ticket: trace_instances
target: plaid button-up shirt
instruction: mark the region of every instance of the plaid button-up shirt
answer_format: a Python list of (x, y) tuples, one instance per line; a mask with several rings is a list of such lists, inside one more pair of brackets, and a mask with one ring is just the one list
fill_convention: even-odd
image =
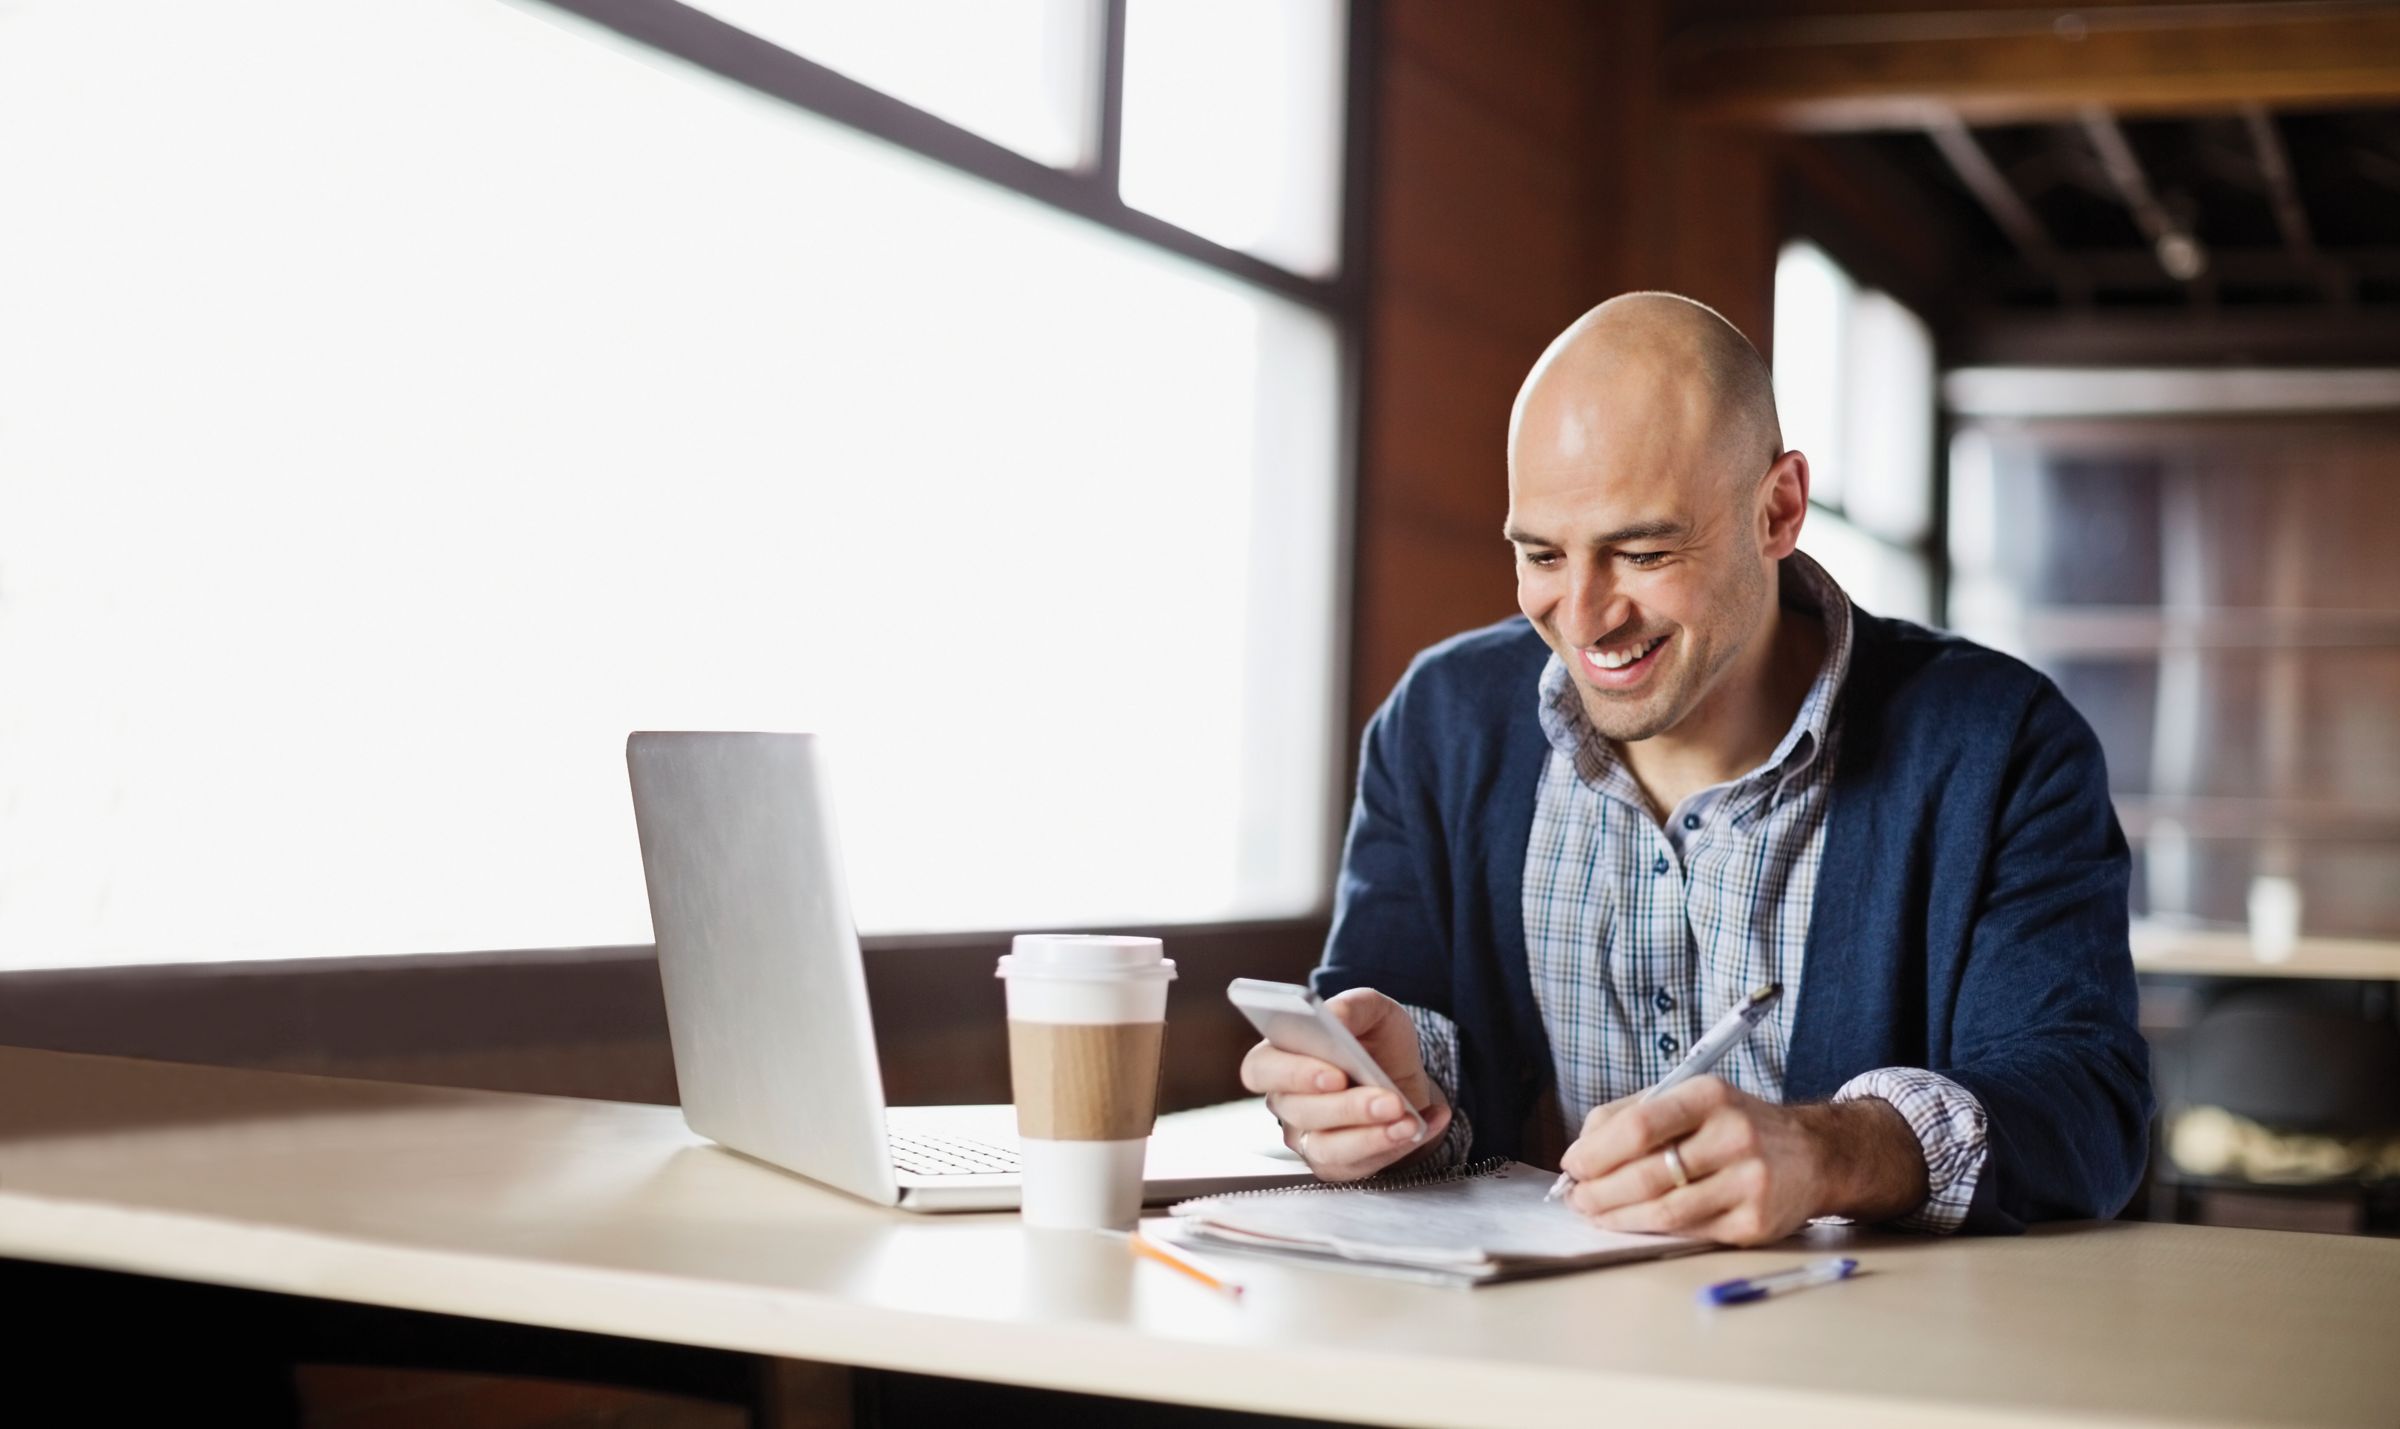
[[(1784, 602), (1822, 618), (1828, 637), (1825, 658), (1789, 730), (1765, 762), (1739, 778), (1693, 793), (1661, 825), (1614, 744), (1590, 729), (1572, 675), (1554, 655), (1533, 692), (1551, 750), (1541, 775), (1523, 874), (1523, 912), (1532, 987), (1552, 1046), (1558, 1105), (1571, 1140), (1591, 1107), (1640, 1091), (1663, 1077), (1715, 1021), (1761, 983), (1780, 982), (1785, 992), (1768, 1020), (1718, 1065), (1716, 1075), (1753, 1096), (1780, 1103), (1794, 1014), (1805, 991), (1803, 957), (1824, 843), (1838, 740), (1837, 699), (1850, 662), (1851, 610), (1840, 587), (1806, 556), (1794, 555), (1785, 573)], [(1864, 1073), (1836, 1091), (1834, 1102), (1880, 1097), (1902, 1113), (1923, 1146), (1930, 1189), (1928, 1200), (1898, 1225), (1949, 1232), (1963, 1221), (1988, 1151), (1984, 1109), (1966, 1088), (1925, 1069), (1893, 1068)], [(1457, 1030), (1439, 1013), (1411, 1007), (1429, 1073), (1457, 1103)], [(1473, 1135), (1461, 1118), (1436, 1154), (1440, 1161), (1462, 1160)]]

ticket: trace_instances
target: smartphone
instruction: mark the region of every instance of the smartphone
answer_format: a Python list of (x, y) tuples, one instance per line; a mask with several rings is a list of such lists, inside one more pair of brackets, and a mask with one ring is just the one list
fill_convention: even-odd
[(1427, 1130), (1425, 1121), (1377, 1062), (1309, 987), (1301, 985), (1238, 977), (1228, 985), (1227, 997), (1273, 1047), (1319, 1059), (1340, 1068), (1355, 1085), (1373, 1086), (1393, 1093), (1415, 1126), (1415, 1139), (1421, 1142)]

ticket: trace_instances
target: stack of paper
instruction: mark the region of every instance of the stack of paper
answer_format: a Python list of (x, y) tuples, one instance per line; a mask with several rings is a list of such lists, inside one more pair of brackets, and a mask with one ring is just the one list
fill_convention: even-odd
[(1219, 1248), (1308, 1258), (1336, 1266), (1443, 1284), (1474, 1285), (1680, 1254), (1710, 1248), (1705, 1240), (1604, 1231), (1567, 1206), (1544, 1199), (1553, 1175), (1522, 1163), (1494, 1159), (1459, 1171), (1346, 1186), (1320, 1185), (1202, 1198), (1171, 1206), (1169, 1221), (1152, 1223), (1144, 1230), (1200, 1248)]

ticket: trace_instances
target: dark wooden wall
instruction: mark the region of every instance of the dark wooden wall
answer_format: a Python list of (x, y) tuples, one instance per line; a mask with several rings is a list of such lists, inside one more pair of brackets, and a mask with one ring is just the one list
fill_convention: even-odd
[(1382, 6), (1373, 179), (1372, 309), (1357, 522), (1352, 716), (1362, 725), (1415, 653), (1437, 639), (1514, 613), (1511, 562), (1498, 534), (1505, 510), (1504, 430), (1517, 385), (1548, 342), (1583, 310), (1621, 291), (1663, 287), (1713, 304), (1764, 348), (1770, 339), (1774, 255), (1783, 235), (1776, 139), (1737, 130), (1703, 130), (1671, 118), (1657, 73), (1662, 20), (1656, 0), (1501, 0), (1468, 6), (1441, 0), (1389, 0)]
[(1513, 610), (1509, 564), (1498, 532), (1504, 515), (1503, 436), (1511, 399), (1526, 369), (1552, 335), (1595, 297), (1601, 266), (1592, 157), (1600, 132), (1588, 74), (1601, 29), (1591, 7), (1558, 0), (1513, 0), (1483, 8), (1427, 0), (1395, 0), (1384, 8), (1373, 174), (1372, 261), (1365, 418), (1357, 490), (1351, 703), (1355, 725), (1373, 711), (1414, 652), (1448, 634), (1500, 618)]

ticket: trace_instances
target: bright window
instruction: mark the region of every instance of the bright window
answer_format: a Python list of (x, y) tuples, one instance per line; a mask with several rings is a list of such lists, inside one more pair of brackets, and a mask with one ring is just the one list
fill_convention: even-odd
[(1795, 242), (1782, 250), (1776, 272), (1773, 340), (1774, 378), (1779, 416), (1786, 447), (1804, 452), (1810, 459), (1812, 496), (1824, 504), (1839, 506), (1846, 464), (1841, 442), (1848, 408), (1843, 390), (1848, 319), (1857, 291), (1849, 276), (1815, 245)]
[(1819, 507), (1808, 512), (1800, 544), (1807, 553), (1825, 567), (1854, 602), (1870, 612), (1929, 623), (1933, 604), (1928, 564), (1923, 554), (1881, 541), (1832, 510)]
[(1865, 609), (1928, 623), (1934, 619), (1931, 533), (1936, 362), (1932, 336), (1915, 314), (1885, 292), (1861, 287), (1816, 245), (1796, 241), (1782, 250), (1775, 275), (1774, 381), (1785, 443), (1810, 457), (1813, 509), (1800, 542)]
[(639, 943), (650, 937), (621, 749), (633, 728), (822, 729), (834, 737), (856, 906), (870, 931), (1125, 924), (1295, 915), (1322, 898), (1333, 805), (1338, 342), (1324, 315), (541, 11), (468, 0), (153, 0), (99, 6), (56, 0), (0, 10), (0, 388), (0, 670), (0, 966)]
[(1205, 237), (1309, 276), (1328, 277), (1338, 269), (1346, 8), (1341, 0), (1127, 0), (1121, 192), (1126, 203)]
[(1096, 76), (1101, 57), (1097, 0), (691, 0), (696, 7), (892, 96), (1042, 162), (1066, 169), (1088, 162), (1094, 144)]

